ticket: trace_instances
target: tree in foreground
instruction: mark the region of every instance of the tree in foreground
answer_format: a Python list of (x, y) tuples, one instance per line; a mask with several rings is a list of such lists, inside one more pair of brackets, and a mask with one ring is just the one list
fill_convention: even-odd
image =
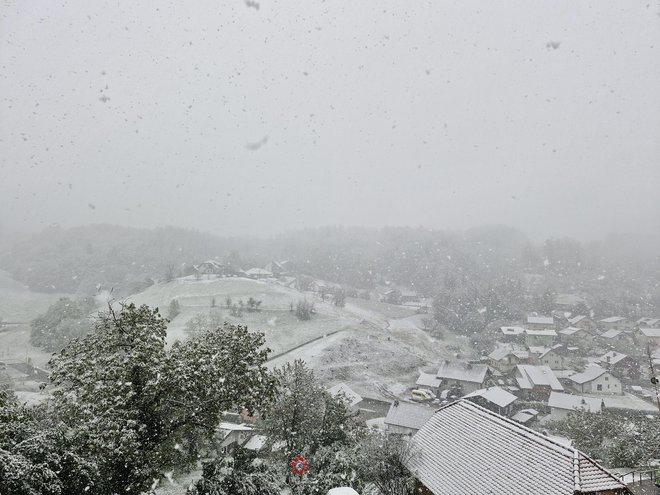
[(52, 413), (66, 424), (68, 438), (72, 439), (81, 455), (96, 462), (99, 474), (94, 481), (93, 494), (140, 493), (148, 489), (165, 469), (175, 466), (189, 466), (197, 460), (201, 443), (213, 433), (224, 411), (245, 408), (252, 411), (264, 404), (274, 393), (274, 382), (264, 365), (267, 358), (263, 334), (248, 332), (247, 327), (228, 325), (195, 337), (183, 343), (177, 342), (168, 350), (165, 344), (166, 322), (154, 308), (124, 305), (118, 313), (111, 309), (100, 316), (94, 332), (74, 342), (51, 360), (51, 379), (56, 388), (53, 395)]
[(62, 428), (39, 419), (33, 410), (17, 404), (7, 391), (0, 390), (0, 493), (16, 495), (50, 495), (81, 494), (86, 492), (92, 484), (92, 479), (96, 473), (94, 464), (84, 459), (77, 454)]
[(188, 495), (280, 495), (284, 487), (284, 476), (271, 465), (261, 459), (253, 452), (239, 447), (232, 454), (204, 464), (202, 476), (188, 491)]
[(67, 298), (61, 298), (50, 306), (45, 314), (38, 317), (31, 322), (31, 331), (30, 342), (35, 346), (48, 351), (58, 351), (64, 347), (71, 341), (88, 333), (93, 327), (92, 319), (88, 317), (95, 307), (93, 299), (89, 298), (74, 300)]

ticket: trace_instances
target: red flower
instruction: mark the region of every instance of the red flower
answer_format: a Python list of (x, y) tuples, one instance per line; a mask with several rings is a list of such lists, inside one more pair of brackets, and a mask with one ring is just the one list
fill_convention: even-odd
[(290, 462), (290, 466), (291, 470), (294, 475), (302, 477), (309, 469), (309, 464), (306, 458), (299, 456), (295, 456)]

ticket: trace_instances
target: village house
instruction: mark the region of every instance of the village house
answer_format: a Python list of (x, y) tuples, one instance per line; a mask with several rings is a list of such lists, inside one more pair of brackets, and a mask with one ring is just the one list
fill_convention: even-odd
[(611, 329), (604, 332), (598, 336), (597, 341), (609, 347), (620, 345), (631, 342), (632, 339), (630, 333), (622, 330)]
[(384, 420), (388, 432), (403, 435), (413, 435), (422, 427), (435, 412), (435, 408), (424, 405), (396, 400), (390, 405), (387, 415)]
[(625, 354), (615, 351), (609, 351), (595, 360), (600, 366), (606, 369), (616, 376), (621, 377), (638, 378), (640, 374), (639, 366), (635, 361)]
[(529, 352), (525, 350), (515, 348), (509, 345), (502, 345), (488, 355), (488, 364), (499, 371), (506, 374), (513, 370), (518, 364), (526, 364), (529, 360)]
[(573, 387), (577, 392), (593, 394), (622, 394), (622, 388), (621, 381), (605, 369), (597, 365), (587, 366), (584, 372), (574, 374), (569, 377)]
[(501, 387), (494, 386), (485, 389), (481, 389), (464, 396), (463, 398), (471, 401), (485, 408), (504, 416), (510, 416), (513, 407), (513, 403), (519, 398)]
[(551, 416), (553, 420), (565, 420), (569, 413), (579, 410), (595, 413), (599, 413), (604, 409), (605, 405), (601, 398), (585, 397), (578, 395), (574, 395), (558, 392), (552, 392), (548, 400), (548, 405), (551, 410)]
[(551, 346), (557, 338), (557, 332), (553, 329), (541, 329), (537, 330), (531, 329), (525, 329), (525, 342), (527, 346)]
[(457, 388), (464, 394), (473, 392), (482, 388), (490, 384), (492, 374), (487, 365), (458, 362), (454, 362), (444, 361), (439, 368), (436, 376), (442, 380), (444, 388)]
[(253, 279), (264, 279), (273, 277), (273, 273), (269, 271), (262, 268), (251, 268), (245, 272), (247, 277)]
[(531, 400), (547, 400), (551, 391), (564, 391), (563, 387), (551, 369), (547, 366), (519, 365), (516, 368), (515, 379), (521, 391), (523, 398)]
[(274, 277), (278, 277), (289, 276), (295, 274), (296, 270), (295, 264), (287, 259), (283, 261), (272, 261), (264, 267), (265, 270), (272, 273)]
[(637, 327), (641, 328), (644, 327), (651, 328), (655, 328), (660, 327), (660, 318), (656, 318), (644, 317), (639, 319), (636, 323)]
[(591, 333), (596, 330), (597, 326), (589, 316), (583, 315), (578, 315), (568, 319), (569, 326), (580, 328), (587, 331)]
[(605, 318), (598, 321), (598, 327), (602, 330), (608, 330), (613, 329), (620, 330), (624, 330), (629, 328), (629, 324), (626, 318), (619, 316), (613, 316), (611, 317)]
[(647, 345), (654, 349), (660, 347), (660, 328), (640, 328), (638, 332), (638, 340), (641, 346), (646, 347)]
[(416, 386), (421, 389), (426, 389), (433, 393), (436, 397), (439, 396), (441, 390), (440, 389), (442, 383), (442, 379), (433, 374), (421, 372), (416, 382)]
[(582, 297), (576, 294), (557, 294), (554, 299), (554, 305), (558, 310), (565, 311), (571, 311), (577, 306), (586, 304), (586, 300)]
[(548, 349), (545, 352), (538, 356), (537, 360), (538, 364), (550, 367), (553, 370), (560, 370), (565, 369), (568, 359), (566, 353), (567, 349), (563, 344), (558, 344)]
[(558, 332), (560, 342), (568, 344), (570, 343), (572, 344), (585, 341), (592, 338), (590, 333), (586, 330), (582, 328), (571, 326), (563, 329)]
[(555, 322), (553, 317), (539, 316), (528, 316), (526, 322), (526, 328), (533, 330), (555, 329)]
[(498, 340), (502, 342), (523, 342), (524, 338), (525, 330), (523, 327), (515, 326), (504, 326), (500, 328), (500, 336)]
[(350, 409), (355, 410), (361, 402), (362, 402), (363, 398), (344, 383), (339, 383), (326, 390), (333, 398), (342, 397), (346, 402)]
[(225, 277), (236, 276), (240, 274), (240, 269), (235, 268), (230, 265), (222, 263), (216, 260), (209, 260), (194, 266), (195, 273), (199, 276), (205, 276), (209, 277), (212, 275), (218, 277)]
[(524, 425), (530, 424), (536, 421), (540, 414), (538, 410), (530, 408), (526, 409), (523, 409), (519, 411), (510, 418), (515, 421)]
[(221, 422), (216, 429), (215, 441), (219, 449), (224, 453), (228, 453), (236, 449), (236, 447), (241, 446), (252, 436), (253, 426), (245, 424), (241, 424), (229, 422)]
[(439, 409), (412, 438), (412, 447), (419, 455), (410, 456), (407, 466), (417, 479), (419, 493), (423, 495), (470, 494), (515, 495), (547, 494), (562, 495), (631, 495), (625, 484), (586, 455), (577, 450), (466, 400), (460, 400)]
[(420, 302), (420, 298), (416, 292), (406, 289), (400, 289), (400, 304), (416, 304)]

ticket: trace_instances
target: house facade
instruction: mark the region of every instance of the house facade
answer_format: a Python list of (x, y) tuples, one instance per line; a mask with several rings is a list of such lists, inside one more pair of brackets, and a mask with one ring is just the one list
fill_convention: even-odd
[(485, 387), (491, 383), (492, 374), (487, 365), (461, 362), (456, 362), (444, 361), (439, 368), (436, 376), (442, 380), (443, 388), (451, 388), (460, 389), (461, 394), (467, 394)]
[(577, 373), (569, 377), (573, 388), (579, 393), (598, 394), (622, 394), (623, 392), (621, 381), (605, 369), (595, 365), (587, 367), (585, 371), (581, 373)]

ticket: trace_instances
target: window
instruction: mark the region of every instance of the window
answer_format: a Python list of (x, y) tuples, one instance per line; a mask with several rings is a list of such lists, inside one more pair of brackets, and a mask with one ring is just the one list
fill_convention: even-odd
[(600, 391), (602, 391), (603, 390), (602, 385), (603, 384), (598, 384), (597, 386), (597, 390)]

